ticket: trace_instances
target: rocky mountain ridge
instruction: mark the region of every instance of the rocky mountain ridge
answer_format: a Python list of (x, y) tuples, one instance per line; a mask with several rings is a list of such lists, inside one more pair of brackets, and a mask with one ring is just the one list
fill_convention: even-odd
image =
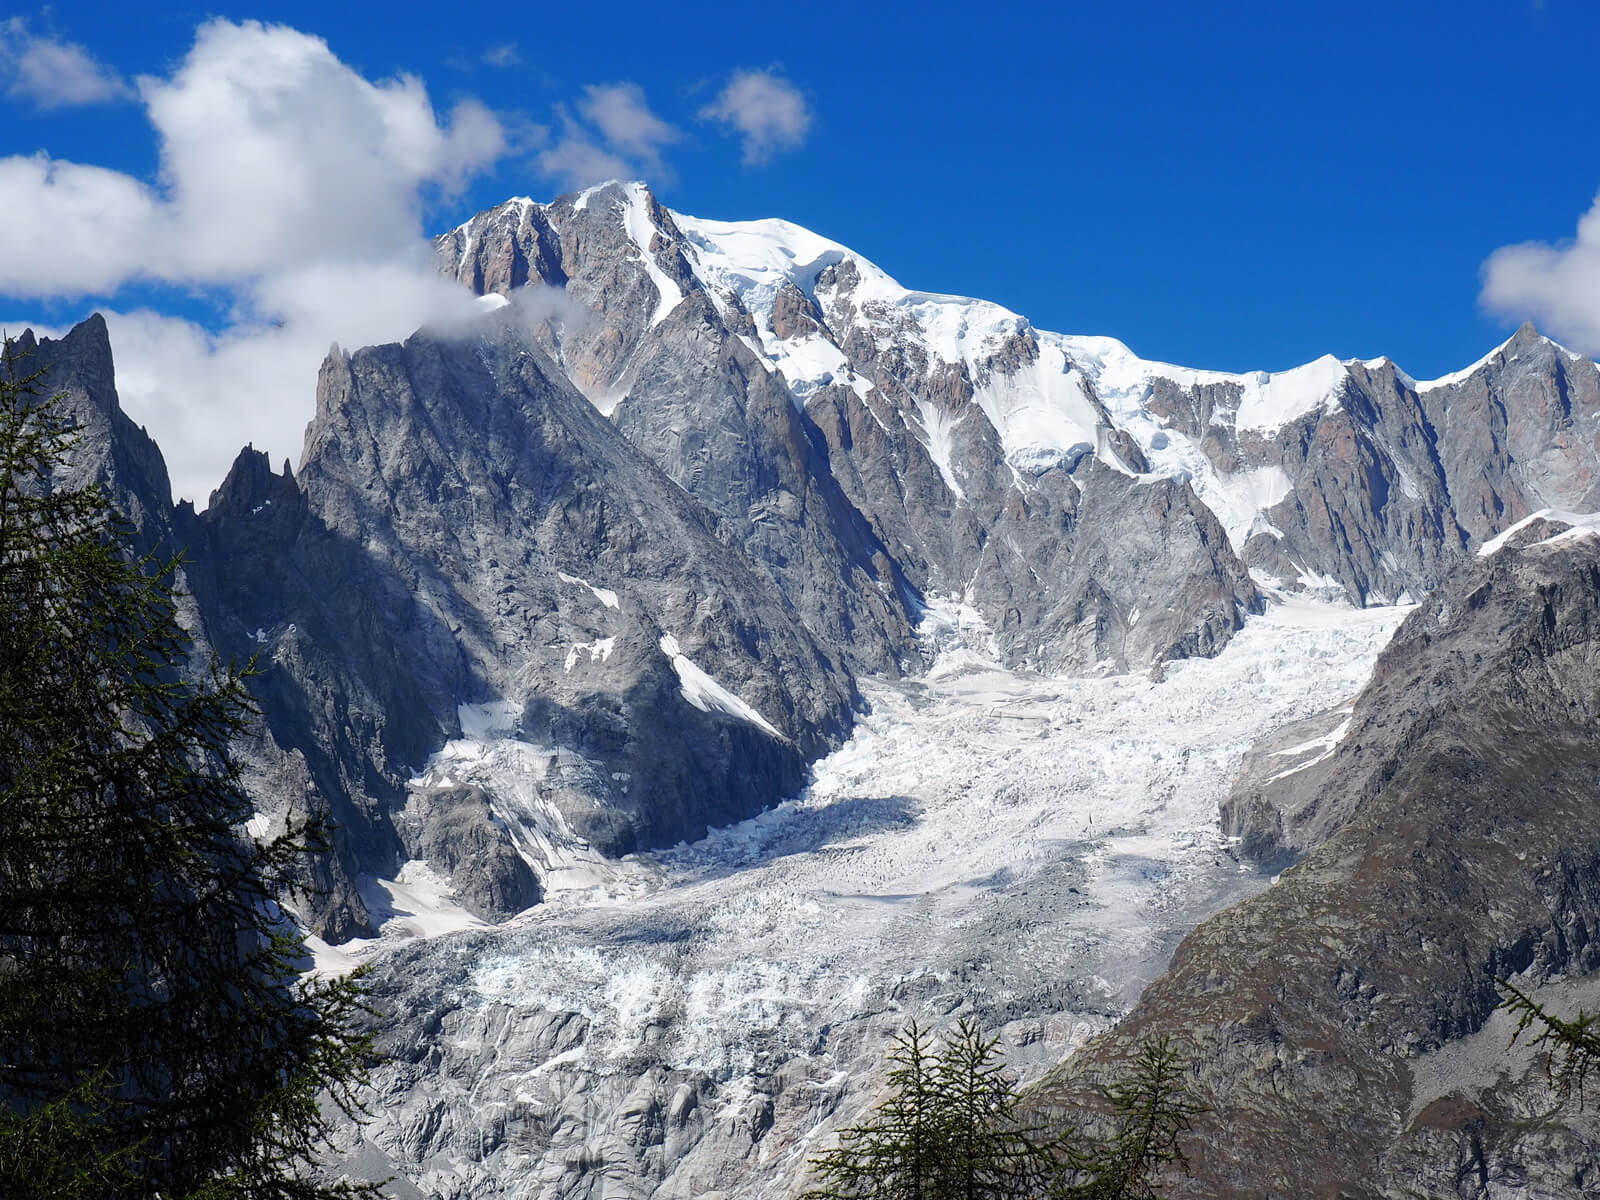
[[(1416, 381), (1388, 359), (1338, 361), (1328, 356), (1288, 372), (1232, 375), (1143, 361), (1114, 339), (1056, 335), (991, 302), (907, 290), (855, 251), (782, 220), (715, 222), (670, 212), (639, 184), (606, 184), (543, 206), (523, 197), (479, 215), (435, 241), (439, 269), (483, 295), (509, 296), (530, 285), (561, 289), (541, 336), (570, 378), (678, 480), (737, 520), (729, 463), (708, 441), (654, 447), (654, 421), (681, 426), (683, 381), (735, 339), (785, 390), (825, 446), (832, 473), (916, 587), (951, 595), (972, 594), (1010, 659), (1047, 667), (1075, 661), (1059, 649), (1031, 651), (1026, 628), (1050, 628), (1050, 613), (1013, 611), (1017, 595), (1034, 587), (1011, 552), (1058, 513), (1081, 526), (1095, 525), (1094, 482), (1106, 469), (1146, 486), (1184, 482), (1224, 528), (1231, 548), (1261, 579), (1287, 589), (1315, 588), (1367, 604), (1418, 598), (1478, 544), (1542, 507), (1587, 511), (1595, 506), (1600, 377), (1594, 365), (1525, 327), (1475, 365), (1433, 381)], [(1138, 599), (1109, 593), (1103, 624), (1125, 627)], [(740, 403), (737, 393), (716, 396), (717, 421)], [(1249, 609), (1253, 597), (1229, 579), (1238, 606)], [(1120, 641), (1101, 630), (1096, 645), (1120, 651)], [(673, 332), (679, 324), (696, 330), (687, 347)], [(662, 344), (673, 346), (670, 370), (661, 370)]]
[[(641, 184), (610, 184), (543, 205), (515, 199), (437, 239), (439, 268), (487, 297), (478, 328), (328, 359), (301, 463), (276, 474), (248, 451), (202, 515), (172, 508), (156, 450), (121, 429), (103, 325), (39, 347), (72, 391), (98, 394), (96, 452), (155, 465), (105, 476), (149, 536), (187, 549), (202, 643), (272, 667), (259, 683), (271, 730), (256, 749), (265, 821), (301, 807), (333, 816), (340, 844), (304, 902), (314, 927), (336, 942), (373, 927), (362, 890), (415, 857), (434, 863), (482, 919), (500, 919), (539, 896), (553, 873), (743, 816), (794, 791), (807, 764), (849, 730), (856, 675), (917, 674), (927, 660), (929, 613), (952, 611), (964, 638), (1012, 666), (1050, 671), (1123, 671), (1220, 648), (1273, 587), (1375, 602), (1420, 595), (1480, 543), (1542, 506), (1593, 507), (1600, 372), (1527, 328), (1467, 371), (1424, 384), (1385, 361), (1316, 363), (1278, 375), (1227, 376), (1144, 362), (1110, 339), (1050, 335), (992, 303), (904, 290), (855, 252), (781, 221), (710, 222), (670, 212)], [(506, 742), (538, 779), (520, 798), (430, 791), (430, 762), (453, 743)], [(660, 783), (645, 754), (663, 754), (683, 720), (724, 746)], [(653, 591), (629, 605), (640, 563)]]
[[(671, 214), (640, 184), (610, 184), (544, 206), (520, 199), (478, 217), (436, 242), (439, 269), (486, 294), (510, 297), (535, 284), (533, 334), (568, 377), (648, 457), (710, 510), (789, 595), (811, 628), (852, 648), (851, 658), (872, 672), (916, 662), (912, 631), (928, 596), (951, 597), (982, 615), (1004, 657), (1023, 666), (1115, 669), (1217, 648), (1262, 601), (1216, 520), (1177, 476), (1132, 473), (1113, 453), (1087, 455), (1077, 442), (1021, 461), (975, 402), (974, 371), (1003, 381), (1037, 349), (1024, 337), (974, 339), (974, 363), (946, 361), (928, 342), (921, 324), (877, 299), (892, 284), (865, 261), (781, 221), (724, 227)], [(537, 285), (559, 290), (560, 303), (540, 301)]]
[[(1233, 376), (1144, 362), (1113, 340), (1055, 335), (987, 302), (904, 290), (855, 252), (782, 222), (715, 223), (669, 212), (640, 184), (612, 184), (542, 205), (518, 199), (438, 239), (439, 268), (486, 298), (473, 326), (327, 357), (301, 462), (278, 470), (247, 448), (203, 514), (172, 504), (158, 448), (119, 411), (106, 326), (93, 318), (59, 341), (23, 339), (84, 431), (69, 478), (100, 481), (135, 522), (141, 546), (188, 551), (183, 577), (199, 652), (259, 661), (263, 730), (244, 751), (263, 829), (304, 810), (329, 815), (338, 835), (296, 901), (321, 943), (344, 944), (406, 915), (395, 885), (425, 877), (475, 935), (446, 947), (379, 957), (384, 988), (407, 998), (420, 1051), (406, 1072), (469, 1069), (424, 1047), (436, 1005), (399, 979), (413, 959), (450, 981), (457, 950), (491, 965), (499, 948), (540, 941), (510, 920), (545, 901), (636, 886), (630, 852), (698, 838), (799, 792), (811, 764), (842, 743), (865, 712), (860, 682), (908, 681), (976, 652), (990, 668), (1078, 679), (1148, 671), (1152, 687), (1183, 657), (1217, 654), (1268, 601), (1301, 592), (1354, 605), (1425, 599), (1356, 703), (1277, 731), (1258, 747), (1221, 809), (1225, 831), (1262, 860), (1305, 860), (1256, 901), (1201, 927), (1129, 1026), (1233, 1029), (1200, 1069), (1246, 1112), (1282, 1081), (1322, 1141), (1313, 1165), (1332, 1189), (1345, 1155), (1378, 1156), (1373, 1195), (1430, 1176), (1420, 1160), (1447, 1149), (1480, 1174), (1553, 1164), (1574, 1145), (1558, 1121), (1545, 1148), (1494, 1156), (1471, 1149), (1472, 1129), (1518, 1135), (1483, 1097), (1416, 1123), (1417, 1059), (1449, 1052), (1487, 1019), (1486, 969), (1586, 970), (1592, 874), (1581, 852), (1587, 709), (1589, 567), (1544, 510), (1599, 509), (1600, 371), (1526, 327), (1466, 371), (1418, 382), (1388, 361), (1319, 361), (1286, 373)], [(823, 1051), (793, 1080), (749, 1076), (790, 1097), (779, 1148), (758, 1100), (733, 1105), (729, 1079), (694, 1074), (694, 1102), (729, 1107), (672, 1122), (685, 1064), (669, 1062), (671, 1005), (656, 1042), (643, 1037), (636, 1097), (606, 1062), (575, 1096), (628, 1116), (652, 1180), (718, 1177), (741, 1189), (769, 1152), (787, 1154), (848, 1105), (841, 1087), (815, 1110), (803, 1097), (832, 1077)], [(418, 1172), (447, 1179), (478, 1127), (443, 1083), (382, 1153), (416, 1152)], [(1256, 1162), (1279, 1162), (1288, 1189), (1296, 1134), (1262, 1118), (1261, 1136), (1193, 1185), (1198, 1194), (1230, 1194)], [(525, 1114), (533, 1154), (583, 1148), (550, 1123), (577, 1120), (571, 1096)], [(1535, 813), (1524, 849), (1556, 883), (1506, 862), (1508, 795)], [(577, 1052), (577, 1028), (558, 1001), (537, 1016), (539, 1054)], [(1411, 1114), (1338, 1131), (1315, 1124), (1322, 1103)], [(1369, 935), (1393, 950), (1381, 988), (1348, 974)], [(1462, 748), (1497, 746), (1514, 734), (1491, 796)], [(545, 1166), (572, 1196), (601, 1185), (551, 1158)], [(1276, 980), (1267, 1018), (1248, 1006), (1255, 970)], [(1300, 927), (1323, 929), (1323, 952), (1283, 956)], [(1528, 755), (1549, 757), (1548, 793), (1527, 790)], [(1426, 911), (1430, 897), (1460, 894), (1470, 921)], [(1071, 1071), (1114, 1060), (1127, 1040), (1117, 1032)], [(874, 810), (893, 829), (919, 817), (891, 796)], [(1325, 1042), (1352, 1064), (1359, 1087), (1316, 1056)], [(1195, 965), (1231, 985), (1196, 1001)], [(717, 1166), (732, 1138), (745, 1156), (730, 1175)], [(1069, 1073), (1051, 1085), (1063, 1104), (1083, 1077)], [(1500, 867), (1512, 873), (1511, 902), (1494, 901)]]

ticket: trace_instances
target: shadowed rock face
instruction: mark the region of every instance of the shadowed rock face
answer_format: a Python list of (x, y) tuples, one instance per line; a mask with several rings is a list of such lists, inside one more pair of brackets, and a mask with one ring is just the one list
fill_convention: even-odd
[[(36, 340), (30, 330), (17, 340), (17, 349), (25, 351), (24, 370), (43, 370), (42, 385), (48, 393), (60, 396), (64, 411), (77, 427), (77, 439), (68, 463), (55, 478), (63, 488), (99, 484), (130, 523), (135, 549), (165, 558), (181, 553), (184, 560), (175, 575), (180, 613), (195, 638), (190, 660), (201, 677), (213, 652), (224, 662), (247, 662), (260, 647), (219, 604), (219, 579), (239, 594), (272, 597), (282, 589), (272, 570), (272, 540), (224, 548), (215, 545), (208, 527), (187, 503), (173, 506), (165, 463), (155, 442), (122, 412), (116, 394), (112, 351), (105, 321), (95, 314), (59, 340)], [(395, 857), (381, 842), (372, 845), (364, 822), (342, 807), (343, 787), (317, 787), (318, 778), (338, 775), (327, 748), (308, 745), (309, 754), (277, 740), (269, 730), (288, 716), (267, 677), (252, 682), (264, 709), (265, 724), (239, 748), (247, 786), (266, 808), (301, 816), (313, 811), (335, 818), (335, 852), (308, 865), (302, 883), (319, 897), (310, 907), (318, 930), (350, 937), (365, 927), (368, 915), (352, 882), (354, 875)], [(255, 505), (272, 498), (279, 503), (258, 524), (276, 529), (303, 519), (304, 506), (292, 482), (273, 479), (262, 455), (248, 450), (214, 503), (218, 513), (250, 496)]]
[(1126, 1021), (1066, 1064), (1035, 1098), (1041, 1110), (1064, 1114), (1095, 1080), (1115, 1073), (1145, 1036), (1173, 1033), (1193, 1048), (1192, 1083), (1213, 1109), (1189, 1143), (1193, 1178), (1171, 1181), (1172, 1194), (1196, 1196), (1487, 1195), (1514, 1183), (1537, 1195), (1565, 1195), (1600, 1163), (1600, 1124), (1541, 1095), (1541, 1062), (1505, 1059), (1505, 1038), (1462, 1042), (1482, 1028), (1497, 1004), (1496, 978), (1522, 971), (1530, 982), (1600, 966), (1600, 832), (1595, 799), (1600, 760), (1600, 541), (1593, 537), (1547, 542), (1548, 528), (1527, 530), (1516, 546), (1461, 567), (1402, 625), (1349, 718), (1348, 733), (1308, 796), (1258, 790), (1234, 820), (1265, 847), (1287, 845), (1307, 851), (1273, 888), (1196, 928)]
[(168, 475), (160, 450), (142, 427), (135, 424), (119, 407), (108, 328), (103, 318), (95, 313), (60, 339), (38, 339), (29, 329), (14, 341), (19, 374), (42, 373), (38, 385), (46, 395), (58, 397), (59, 412), (76, 427), (77, 439), (69, 459), (56, 473), (55, 482), (66, 489), (94, 484), (102, 487), (134, 529), (140, 550), (164, 548), (168, 554), (183, 546), (193, 511), (173, 506)]
[[(798, 789), (806, 764), (847, 732), (856, 691), (836, 652), (823, 652), (766, 575), (717, 538), (713, 519), (637, 453), (510, 325), (486, 326), (474, 344), (418, 340), (328, 359), (299, 477), (246, 449), (202, 516), (172, 503), (160, 451), (118, 408), (105, 324), (95, 317), (59, 341), (18, 339), (81, 432), (64, 484), (101, 483), (133, 523), (139, 547), (188, 555), (180, 580), (199, 666), (213, 649), (226, 661), (256, 661), (262, 728), (242, 749), (249, 785), (266, 817), (322, 815), (334, 826), (334, 850), (308, 867), (300, 903), (315, 931), (336, 942), (363, 932), (371, 919), (358, 882), (416, 856), (433, 862), (478, 916), (500, 920), (539, 899), (540, 849), (514, 843), (502, 813), (471, 788), (420, 788), (414, 781), (432, 754), (461, 732), (460, 705), (495, 709), (498, 733), (526, 742), (545, 756), (533, 803), (567, 842), (611, 855), (697, 836), (708, 826), (740, 819)], [(686, 671), (699, 671), (728, 702), (696, 692)]]
[[(673, 842), (750, 814), (799, 787), (805, 764), (846, 732), (855, 691), (849, 675), (818, 647), (773, 586), (714, 536), (701, 509), (639, 456), (509, 325), (487, 328), (472, 345), (425, 339), (328, 358), (299, 478), (272, 474), (259, 455), (244, 454), (206, 513), (212, 601), (233, 645), (262, 655), (258, 687), (275, 743), (304, 766), (310, 784), (343, 829), (344, 874), (390, 873), (405, 856), (431, 860), (477, 915), (499, 920), (537, 900), (539, 852), (507, 832), (518, 822), (473, 788), (416, 782), (430, 754), (463, 732), (458, 706), (493, 710), (493, 734), (517, 739), (543, 756), (530, 804), (566, 838), (610, 855)], [(680, 652), (766, 723), (692, 703), (673, 657)], [(329, 919), (340, 932), (363, 918), (350, 897)]]

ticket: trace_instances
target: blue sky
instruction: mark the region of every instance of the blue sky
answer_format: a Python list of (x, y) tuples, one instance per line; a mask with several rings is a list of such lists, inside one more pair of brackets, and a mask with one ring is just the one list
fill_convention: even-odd
[[(309, 139), (307, 211), (346, 195), (386, 214), (365, 263), (516, 193), (546, 199), (610, 166), (647, 178), (670, 207), (719, 219), (781, 215), (852, 246), (909, 286), (993, 298), (1052, 330), (1116, 335), (1143, 356), (1222, 370), (1281, 369), (1320, 355), (1390, 356), (1424, 379), (1466, 365), (1528, 317), (1578, 350), (1600, 351), (1600, 215), (1578, 232), (1599, 186), (1592, 62), (1600, 43), (1600, 7), (1587, 0), (1188, 5), (1127, 2), (1118, 5), (874, 7), (836, 4), (467, 6), (282, 4), (262, 9), (85, 3), (15, 11), (0, 24), (1, 146), (0, 317), (63, 326), (97, 306), (113, 311), (125, 403), (145, 406), (162, 445), (186, 438), (209, 472), (233, 426), (213, 419), (250, 363), (304, 349), (245, 334), (288, 328), (319, 338), (334, 295), (345, 339), (388, 326), (349, 319), (364, 295), (405, 290), (331, 280), (342, 260), (319, 249), (297, 211), (278, 226), (267, 210), (289, 165), (279, 161), (259, 192), (203, 173), (231, 144), (229, 98), (237, 76), (320, 63), (303, 115), (313, 133), (277, 132), (276, 154)], [(347, 185), (338, 138), (357, 144), (367, 103), (437, 122)], [(162, 400), (161, 357), (203, 359), (207, 392)], [(257, 391), (247, 406), (283, 409), (256, 437), (277, 451), (310, 412)], [(165, 210), (208, 247), (169, 245), (146, 234), (138, 209)], [(179, 185), (237, 211), (229, 223), (200, 217), (173, 198)], [(296, 40), (236, 24), (259, 17), (326, 41), (326, 62)], [(67, 180), (61, 164), (106, 168)]]

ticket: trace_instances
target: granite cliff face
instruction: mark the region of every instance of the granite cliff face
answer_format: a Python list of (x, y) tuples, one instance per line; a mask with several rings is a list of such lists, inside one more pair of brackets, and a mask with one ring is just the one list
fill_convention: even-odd
[[(174, 507), (165, 461), (154, 440), (122, 411), (118, 397), (108, 329), (103, 318), (96, 313), (59, 339), (38, 338), (28, 329), (13, 342), (17, 372), (24, 376), (39, 372), (38, 388), (57, 400), (57, 412), (77, 430), (70, 458), (58, 470), (53, 481), (63, 489), (99, 485), (130, 524), (139, 551), (172, 554), (186, 544), (195, 514), (186, 506)], [(205, 631), (199, 631), (203, 650)]]
[[(874, 671), (899, 670), (914, 652), (915, 597), (873, 530), (841, 491), (811, 430), (784, 385), (728, 327), (706, 291), (695, 286), (672, 218), (642, 186), (615, 187), (588, 204), (566, 198), (547, 208), (519, 201), (475, 218), (440, 255), (441, 266), (483, 293), (507, 296), (528, 283), (562, 288), (559, 297), (530, 301), (529, 331), (572, 380), (652, 462), (714, 515), (721, 535), (777, 580), (807, 624), (854, 664)], [(624, 404), (631, 392), (649, 398)]]
[[(814, 640), (769, 580), (717, 539), (705, 513), (639, 455), (523, 338), (515, 323), (490, 317), (470, 341), (415, 337), (403, 345), (329, 355), (299, 474), (274, 475), (258, 453), (244, 454), (204, 515), (210, 600), (229, 646), (261, 656), (260, 692), (272, 735), (342, 826), (347, 874), (391, 875), (405, 859), (429, 860), (479, 918), (501, 920), (538, 900), (542, 878), (590, 852), (616, 857), (642, 845), (664, 845), (746, 816), (798, 788), (806, 764), (847, 731), (855, 696), (851, 675)], [(428, 765), (453, 740), (515, 743), (522, 758), (515, 790), (489, 793), (464, 770)], [(352, 903), (345, 926), (363, 919)]]
[(1600, 1165), (1600, 1122), (1551, 1096), (1536, 1055), (1507, 1055), (1509, 1024), (1492, 1021), (1500, 976), (1538, 989), (1560, 1010), (1593, 1001), (1592, 988), (1558, 982), (1595, 970), (1600, 909), (1600, 830), (1595, 821), (1596, 780), (1600, 778), (1600, 537), (1536, 518), (1484, 557), (1463, 564), (1402, 624), (1340, 728), (1321, 737), (1277, 750), (1282, 782), (1313, 774), (1298, 793), (1244, 781), (1249, 803), (1231, 809), (1236, 828), (1266, 850), (1289, 844), (1305, 853), (1268, 891), (1201, 924), (1180, 946), (1167, 973), (1148, 988), (1129, 1018), (1047, 1079), (1037, 1103), (1063, 1113), (1153, 1033), (1175, 1033), (1193, 1053), (1192, 1084), (1213, 1108), (1191, 1143), (1192, 1178), (1171, 1180), (1172, 1194), (1200, 1196), (1578, 1195)]
[[(514, 320), (490, 315), (470, 339), (429, 339), (328, 358), (299, 474), (246, 448), (203, 515), (173, 503), (158, 447), (119, 410), (105, 322), (95, 317), (59, 341), (18, 340), (81, 432), (63, 484), (100, 483), (132, 522), (139, 547), (187, 558), (179, 578), (199, 664), (213, 650), (229, 661), (255, 660), (263, 727), (242, 751), (264, 825), (313, 812), (332, 820), (335, 848), (309, 870), (298, 904), (315, 932), (339, 942), (372, 928), (371, 882), (415, 858), (432, 864), (472, 914), (498, 921), (539, 901), (547, 875), (741, 819), (799, 789), (807, 763), (847, 734), (858, 698), (837, 649), (823, 649), (768, 577), (718, 538), (715, 519), (638, 454), (541, 355)], [(429, 768), (443, 748), (511, 746), (514, 785), (490, 793), (471, 769)]]
[(1201, 385), (1182, 393), (1158, 388), (1150, 406), (1198, 442), (1216, 469), (1271, 479), (1282, 496), (1264, 507), (1238, 549), (1257, 573), (1342, 592), (1357, 604), (1421, 598), (1470, 550), (1542, 507), (1588, 512), (1597, 501), (1595, 469), (1600, 462), (1600, 378), (1591, 362), (1562, 349), (1525, 324), (1508, 342), (1470, 368), (1435, 381), (1417, 382), (1386, 359), (1312, 364), (1300, 372), (1323, 371), (1321, 405), (1270, 429), (1236, 386)]

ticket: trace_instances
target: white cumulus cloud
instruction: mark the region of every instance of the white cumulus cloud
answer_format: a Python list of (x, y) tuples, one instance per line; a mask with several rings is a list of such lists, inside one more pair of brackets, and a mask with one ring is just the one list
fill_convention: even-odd
[(802, 94), (791, 82), (774, 72), (765, 70), (737, 71), (713, 102), (702, 110), (701, 117), (727, 125), (741, 136), (744, 160), (749, 166), (766, 162), (776, 151), (795, 148), (804, 142), (813, 118)]
[(148, 273), (151, 262), (149, 239), (159, 222), (160, 201), (147, 187), (128, 175), (94, 166), (52, 160), (43, 154), (0, 159), (0, 208), (7, 216), (0, 223), (0, 292), (21, 297), (75, 295), (108, 291)]
[(1487, 310), (1513, 320), (1532, 319), (1541, 329), (1580, 352), (1591, 355), (1600, 354), (1600, 195), (1579, 222), (1575, 239), (1554, 245), (1534, 242), (1508, 246), (1495, 251), (1484, 264), (1481, 302)]
[(430, 183), (450, 190), (501, 153), (504, 138), (490, 113), (471, 101), (457, 107), (449, 126), (440, 125), (421, 82), (408, 76), (373, 84), (338, 60), (323, 41), (288, 28), (215, 21), (201, 27), (194, 49), (170, 80), (140, 79), (140, 90), (162, 143), (161, 176), (169, 194), (161, 214), (169, 224), (159, 232), (170, 248), (172, 273), (181, 278), (226, 281), (275, 269), (278, 264), (330, 258), (371, 261), (388, 257), (415, 243), (421, 234), (421, 186)]
[(109, 102), (131, 97), (132, 91), (116, 72), (100, 64), (82, 46), (31, 33), (21, 18), (12, 16), (0, 24), (0, 77), (6, 81), (6, 90), (9, 95), (30, 100), (41, 110)]
[(160, 175), (154, 187), (116, 171), (39, 156), (0, 158), (0, 292), (19, 297), (111, 296), (124, 283), (146, 281), (223, 290), (233, 310), (232, 324), (218, 332), (148, 310), (108, 313), (124, 405), (161, 443), (178, 493), (203, 502), (246, 440), (278, 457), (298, 458), (303, 427), (312, 412), (316, 371), (331, 341), (357, 346), (404, 337), (419, 326), (468, 313), (474, 298), (433, 273), (421, 219), (428, 194), (449, 194), (503, 153), (506, 137), (496, 117), (476, 101), (464, 101), (441, 122), (419, 80), (408, 76), (373, 83), (341, 62), (322, 40), (282, 26), (215, 20), (199, 27), (194, 47), (169, 78), (141, 77), (137, 87), (160, 141)]

